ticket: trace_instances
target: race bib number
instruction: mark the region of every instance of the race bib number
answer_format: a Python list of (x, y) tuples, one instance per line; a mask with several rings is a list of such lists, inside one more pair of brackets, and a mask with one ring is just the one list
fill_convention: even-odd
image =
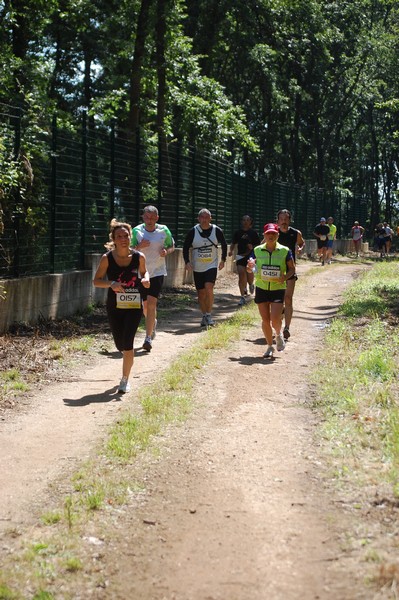
[(325, 241), (327, 238), (327, 236), (325, 235), (320, 235), (319, 238), (321, 241)]
[(207, 263), (212, 262), (212, 249), (210, 248), (208, 249), (199, 249), (198, 252), (198, 261), (202, 263)]
[(141, 296), (137, 289), (131, 288), (126, 288), (123, 293), (116, 293), (116, 307), (119, 309), (141, 309)]
[(280, 268), (279, 266), (267, 265), (262, 265), (261, 270), (261, 279), (264, 281), (274, 281), (278, 280), (281, 274), (280, 273)]

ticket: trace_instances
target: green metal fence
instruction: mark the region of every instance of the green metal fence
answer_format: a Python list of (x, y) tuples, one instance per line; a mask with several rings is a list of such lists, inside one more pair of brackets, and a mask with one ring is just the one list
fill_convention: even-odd
[(198, 211), (205, 206), (212, 212), (213, 222), (222, 227), (229, 241), (243, 214), (250, 214), (254, 219), (254, 226), (260, 233), (264, 223), (273, 220), (279, 208), (289, 208), (294, 214), (294, 226), (300, 229), (305, 237), (310, 237), (320, 217), (333, 215), (340, 236), (347, 236), (355, 219), (366, 223), (366, 202), (329, 190), (316, 190), (294, 184), (256, 180), (239, 174), (231, 165), (175, 142), (162, 149), (149, 140), (141, 138), (139, 132), (132, 138), (125, 130), (89, 119), (84, 111), (74, 127), (61, 126), (54, 117), (51, 122), (33, 125), (20, 110), (0, 104), (0, 159), (3, 172), (7, 172), (16, 165), (23, 174), (11, 190), (0, 184), (0, 202), (2, 207), (4, 230), (0, 238), (0, 277), (18, 277), (36, 274), (60, 272), (83, 268), (86, 254), (104, 251), (104, 243), (108, 240), (109, 223), (112, 217), (130, 222), (133, 226), (140, 222), (141, 209), (148, 203), (157, 205), (161, 222), (167, 224), (173, 233), (177, 246), (181, 246), (188, 230), (195, 224)]

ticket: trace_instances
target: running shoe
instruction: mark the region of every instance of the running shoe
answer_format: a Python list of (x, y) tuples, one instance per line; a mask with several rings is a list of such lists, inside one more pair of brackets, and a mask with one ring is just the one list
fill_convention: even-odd
[(250, 294), (253, 295), (255, 290), (255, 288), (254, 284), (250, 284), (249, 287)]
[(287, 340), (288, 340), (290, 336), (290, 332), (288, 327), (284, 327), (283, 334), (284, 339)]
[(154, 340), (155, 336), (156, 338), (157, 323), (157, 319), (155, 319), (155, 321), (153, 331), (151, 336), (151, 340)]
[(245, 288), (244, 293), (244, 295), (248, 295), (248, 291), (247, 288)]
[(118, 389), (118, 393), (123, 393), (121, 394), (128, 393), (130, 390), (130, 385), (126, 377), (122, 377)]
[(152, 350), (152, 342), (151, 337), (146, 337), (144, 342), (142, 348), (149, 352)]
[(244, 306), (246, 303), (245, 297), (243, 296), (242, 296), (239, 301), (238, 306)]
[(206, 322), (207, 326), (213, 326), (215, 325), (215, 321), (212, 318), (210, 314), (208, 315), (206, 315)]
[(200, 326), (203, 327), (207, 326), (208, 322), (207, 324), (207, 315), (204, 314), (202, 317), (201, 323)]
[(285, 343), (282, 335), (280, 334), (276, 336), (276, 347), (279, 352), (283, 351), (285, 347)]
[(265, 358), (273, 357), (274, 350), (272, 346), (268, 346), (267, 350), (266, 351), (263, 356)]

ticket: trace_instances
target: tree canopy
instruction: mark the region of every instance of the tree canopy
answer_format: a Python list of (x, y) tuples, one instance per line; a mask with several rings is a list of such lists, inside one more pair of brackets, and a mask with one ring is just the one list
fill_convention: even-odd
[[(111, 0), (1, 0), (0, 5), (0, 101), (23, 108), (38, 125), (42, 116), (57, 112), (66, 122), (85, 108), (91, 119), (114, 120), (133, 137), (138, 126), (148, 140), (159, 139), (165, 144), (178, 140), (229, 161), (238, 171), (254, 177), (345, 190), (368, 201), (372, 225), (381, 218), (390, 221), (397, 216), (399, 112), (399, 8), (395, 0)], [(14, 163), (0, 181), (16, 177)]]

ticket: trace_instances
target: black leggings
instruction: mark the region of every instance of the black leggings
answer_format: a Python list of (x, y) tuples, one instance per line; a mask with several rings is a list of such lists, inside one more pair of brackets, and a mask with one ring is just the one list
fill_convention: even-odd
[(143, 313), (142, 309), (122, 309), (107, 307), (107, 311), (109, 323), (115, 344), (116, 348), (121, 352), (131, 350), (133, 349), (134, 339)]

